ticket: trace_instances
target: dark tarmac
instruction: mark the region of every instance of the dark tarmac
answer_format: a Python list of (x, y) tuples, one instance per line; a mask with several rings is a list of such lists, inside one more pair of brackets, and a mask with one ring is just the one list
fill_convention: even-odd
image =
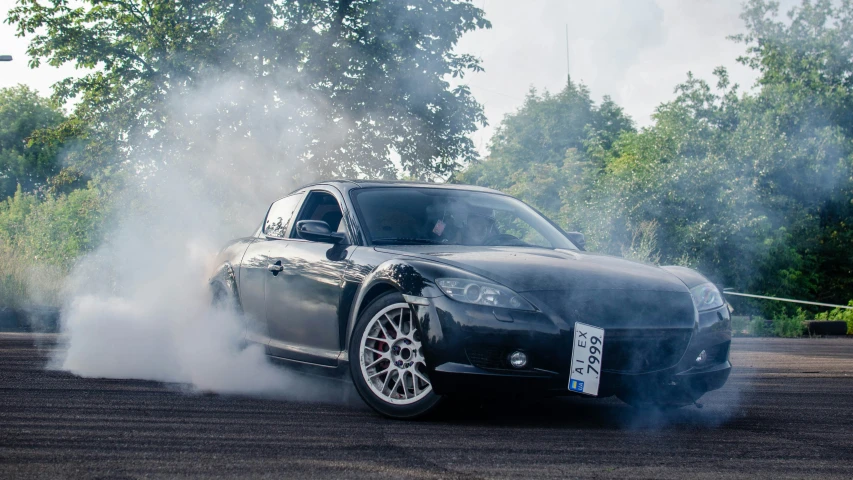
[(736, 368), (725, 388), (702, 397), (703, 409), (691, 407), (656, 416), (641, 415), (617, 400), (568, 398), (522, 403), (452, 405), (434, 419), (417, 422), (389, 421), (371, 412), (346, 388), (338, 385), (333, 403), (308, 403), (283, 400), (189, 393), (181, 386), (148, 381), (87, 379), (44, 368), (55, 337), (24, 334), (0, 334), (0, 478), (218, 478), (222, 477), (283, 478), (706, 478), (853, 478), (853, 339), (736, 339), (731, 357)]

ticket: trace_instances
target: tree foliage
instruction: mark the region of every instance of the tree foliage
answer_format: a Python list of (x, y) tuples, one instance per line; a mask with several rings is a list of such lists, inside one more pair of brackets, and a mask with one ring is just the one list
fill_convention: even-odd
[[(465, 32), (489, 26), (480, 9), (462, 0), (418, 0), (409, 2), (360, 0), (303, 0), (290, 2), (198, 0), (186, 1), (89, 0), (73, 5), (64, 0), (20, 0), (7, 19), (21, 35), (33, 35), (28, 51), (34, 67), (44, 61), (55, 66), (71, 63), (87, 72), (79, 78), (69, 78), (56, 85), (56, 100), (63, 101), (80, 96), (75, 118), (93, 129), (89, 138), (106, 150), (85, 158), (96, 164), (133, 152), (132, 159), (199, 157), (218, 152), (209, 146), (261, 139), (268, 145), (266, 153), (316, 175), (394, 177), (392, 152), (398, 155), (405, 174), (423, 178), (451, 173), (460, 162), (475, 159), (476, 151), (467, 135), (486, 121), (481, 108), (465, 86), (451, 87), (447, 80), (481, 68), (477, 58), (453, 52), (458, 39)], [(228, 154), (258, 154), (237, 148)]]
[(572, 208), (563, 209), (566, 200), (576, 200), (579, 193), (572, 189), (591, 173), (601, 169), (600, 152), (610, 149), (614, 140), (623, 132), (633, 130), (632, 122), (614, 102), (607, 97), (599, 107), (594, 104), (586, 87), (570, 84), (562, 91), (553, 95), (547, 92), (540, 95), (534, 89), (529, 92), (522, 107), (514, 114), (508, 115), (498, 127), (489, 145), (490, 153), (488, 160), (475, 163), (454, 177), (454, 181), (491, 186), (522, 198), (552, 216), (556, 217)]
[[(594, 248), (611, 253), (694, 266), (722, 285), (752, 292), (844, 303), (853, 296), (853, 76), (853, 6), (852, 2), (807, 1), (790, 12), (788, 21), (778, 20), (778, 6), (772, 2), (753, 0), (745, 5), (743, 16), (749, 31), (733, 40), (744, 42), (749, 50), (740, 61), (761, 72), (755, 93), (742, 94), (723, 68), (716, 69), (716, 86), (690, 75), (676, 90), (676, 99), (658, 106), (653, 125), (636, 133), (619, 114), (601, 122), (601, 112), (611, 109), (607, 100), (597, 109), (581, 93), (575, 102), (567, 102), (564, 96), (585, 90), (571, 86), (559, 95), (528, 99), (523, 108), (503, 121), (492, 140), (490, 158), (469, 168), (459, 178), (521, 194), (527, 200), (558, 218), (566, 228), (586, 231)], [(760, 307), (769, 315), (790, 313), (784, 305), (763, 303)]]
[(49, 178), (57, 174), (61, 169), (61, 158), (62, 144), (33, 141), (34, 135), (43, 130), (55, 127), (65, 120), (63, 113), (50, 102), (26, 86), (20, 85), (16, 87), (0, 89), (0, 198), (4, 199), (14, 194), (19, 184), (26, 191), (31, 191), (39, 187), (47, 185)]

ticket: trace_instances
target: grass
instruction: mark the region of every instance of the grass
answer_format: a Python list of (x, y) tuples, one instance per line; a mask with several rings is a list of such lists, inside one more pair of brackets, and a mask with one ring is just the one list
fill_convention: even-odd
[(773, 320), (772, 325), (772, 330), (774, 335), (780, 337), (799, 337), (803, 335), (806, 330), (802, 319), (795, 317), (781, 317)]
[(46, 265), (30, 266), (20, 258), (7, 252), (0, 251), (0, 306), (12, 308), (20, 308), (33, 305), (58, 307), (61, 303), (63, 286), (65, 279), (65, 274), (64, 270)]
[(804, 335), (805, 329), (802, 318), (794, 317), (782, 317), (771, 320), (768, 320), (761, 317), (737, 316), (732, 316), (732, 331), (734, 336), (745, 336), (768, 337), (772, 336), (781, 337), (798, 337)]

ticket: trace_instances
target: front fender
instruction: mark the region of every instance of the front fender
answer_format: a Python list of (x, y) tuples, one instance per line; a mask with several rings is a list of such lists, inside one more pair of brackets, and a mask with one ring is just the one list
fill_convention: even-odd
[(351, 309), (346, 332), (346, 345), (348, 345), (359, 315), (368, 302), (375, 298), (375, 289), (388, 290), (395, 290), (408, 297), (416, 311), (431, 298), (439, 297), (444, 295), (434, 283), (436, 278), (447, 277), (479, 279), (476, 275), (452, 266), (416, 259), (409, 258), (405, 259), (393, 259), (386, 261), (378, 266), (365, 277), (359, 286)]

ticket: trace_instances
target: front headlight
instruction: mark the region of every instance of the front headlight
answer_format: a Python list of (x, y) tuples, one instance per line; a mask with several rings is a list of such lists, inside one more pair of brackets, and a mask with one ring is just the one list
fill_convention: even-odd
[(718, 308), (724, 305), (724, 301), (720, 292), (712, 283), (705, 283), (690, 289), (694, 304), (698, 312), (705, 311)]
[(455, 278), (440, 278), (436, 280), (436, 284), (444, 294), (455, 300), (466, 303), (520, 310), (535, 310), (531, 304), (515, 292), (500, 285), (479, 281)]

